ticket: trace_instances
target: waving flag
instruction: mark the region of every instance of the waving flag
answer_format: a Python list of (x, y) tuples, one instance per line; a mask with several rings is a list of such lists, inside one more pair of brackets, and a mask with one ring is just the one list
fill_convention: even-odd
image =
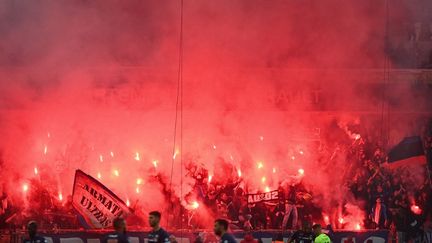
[(421, 138), (418, 135), (413, 137), (407, 137), (402, 140), (399, 144), (392, 148), (388, 155), (388, 165), (393, 168), (402, 166), (413, 165), (424, 164), (426, 163), (426, 159)]
[(73, 192), (73, 201), (72, 203), (74, 207), (83, 218), (88, 227), (99, 229), (111, 226), (114, 219), (118, 217), (125, 217), (132, 212), (123, 201), (101, 183), (89, 175), (88, 175), (80, 170), (76, 170)]

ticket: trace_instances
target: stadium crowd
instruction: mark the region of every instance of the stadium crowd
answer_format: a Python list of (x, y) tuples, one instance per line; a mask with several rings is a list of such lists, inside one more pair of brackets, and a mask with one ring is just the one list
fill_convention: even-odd
[[(361, 208), (366, 216), (361, 225), (363, 229), (388, 229), (393, 233), (404, 232), (408, 238), (412, 238), (431, 228), (431, 188), (430, 179), (426, 177), (421, 185), (409, 182), (415, 172), (404, 169), (390, 169), (385, 166), (387, 157), (380, 145), (366, 136), (359, 137), (352, 143), (343, 144), (338, 143), (332, 148), (316, 148), (324, 164), (331, 164), (334, 157), (343, 154), (350, 167), (344, 173), (344, 185), (361, 204)], [(314, 222), (324, 224), (331, 224), (334, 229), (344, 229), (346, 223), (336, 217), (328, 219), (323, 219), (322, 208), (309, 199), (314, 195), (314, 191), (308, 191), (302, 182), (290, 185), (280, 184), (279, 192), (281, 196), (279, 201), (248, 203), (246, 189), (240, 186), (242, 178), (232, 179), (229, 183), (221, 184), (216, 182), (208, 183), (208, 170), (192, 164), (187, 167), (189, 177), (196, 179), (192, 194), (197, 195), (199, 203), (206, 206), (214, 218), (224, 218), (228, 219), (232, 228), (248, 230), (275, 229), (297, 229), (305, 222)], [(22, 228), (29, 219), (42, 219), (41, 227), (56, 230), (60, 228), (80, 228), (69, 196), (61, 203), (51, 199), (55, 196), (49, 194), (42, 182), (34, 180), (32, 184), (32, 205), (25, 214), (21, 213), (22, 205), (14, 205), (8, 198), (7, 192), (3, 191), (0, 198), (0, 228)], [(180, 202), (173, 203), (173, 211), (184, 214), (171, 223), (171, 227), (196, 228), (204, 228), (208, 226), (200, 219), (200, 214), (189, 208), (180, 208)], [(431, 156), (432, 146), (432, 126), (428, 126), (422, 138), (427, 156)], [(129, 221), (133, 224), (143, 224), (144, 220), (138, 216)], [(139, 214), (139, 207), (135, 212)]]

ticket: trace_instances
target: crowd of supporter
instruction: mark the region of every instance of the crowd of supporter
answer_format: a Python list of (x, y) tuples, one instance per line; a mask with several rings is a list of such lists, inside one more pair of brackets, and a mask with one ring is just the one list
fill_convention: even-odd
[[(387, 163), (387, 156), (380, 144), (369, 138), (360, 136), (352, 144), (337, 144), (335, 151), (344, 155), (349, 168), (344, 174), (344, 186), (348, 188), (366, 215), (362, 228), (367, 229), (388, 229), (394, 232), (405, 232), (407, 237), (413, 237), (420, 234), (425, 229), (430, 229), (432, 207), (431, 200), (431, 184), (426, 165), (416, 167), (388, 168)], [(280, 190), (284, 195), (284, 199), (277, 202), (264, 202), (248, 204), (245, 190), (237, 186), (241, 181), (234, 181), (226, 185), (212, 183), (209, 185), (203, 181), (197, 180), (196, 187), (202, 196), (202, 200), (207, 207), (211, 208), (216, 216), (229, 218), (234, 226), (245, 229), (277, 229), (296, 228), (304, 221), (324, 222), (320, 205), (314, 205), (313, 201), (308, 200), (303, 196), (313, 194), (313, 191), (309, 191), (300, 183), (285, 190), (282, 184)], [(432, 133), (430, 127), (424, 131), (423, 138), (426, 156), (431, 156)], [(323, 161), (331, 161), (336, 154), (323, 149), (320, 151)], [(330, 219), (328, 223), (333, 223), (334, 228), (344, 229), (344, 222)], [(288, 208), (286, 204), (295, 205), (295, 211)], [(202, 174), (198, 178), (206, 178), (207, 174)], [(423, 178), (419, 184), (418, 178)], [(283, 222), (289, 218), (289, 223)]]
[[(368, 152), (367, 148), (370, 144), (366, 139), (360, 138), (356, 146), (351, 147), (347, 160), (358, 165), (353, 168), (352, 176), (346, 176), (353, 180), (347, 180), (345, 186), (349, 188), (356, 200), (364, 202), (362, 208), (367, 216), (363, 224), (365, 228), (374, 229), (394, 229), (398, 231), (406, 231), (415, 232), (420, 230), (425, 223), (431, 220), (430, 189), (429, 179), (425, 178), (424, 183), (413, 188), (408, 179), (411, 172), (407, 170), (393, 170), (385, 167), (386, 157), (384, 153), (379, 147), (374, 148), (373, 152)], [(239, 180), (231, 184), (221, 185), (198, 183), (199, 188), (204, 204), (220, 217), (227, 217), (240, 228), (249, 229), (280, 229), (283, 225), (293, 228), (297, 227), (300, 221), (309, 220), (321, 220), (322, 216), (319, 206), (305, 200), (302, 196), (314, 192), (309, 192), (300, 184), (290, 187), (286, 198), (276, 203), (270, 203), (264, 202), (252, 204), (247, 204), (246, 192), (238, 186)], [(291, 212), (290, 218), (291, 224), (283, 224), (284, 217), (287, 213), (285, 205), (290, 200), (294, 201), (289, 203), (296, 205), (297, 209), (295, 214)], [(344, 228), (343, 223), (337, 222), (336, 228)]]
[[(380, 144), (366, 136), (358, 136), (354, 141), (346, 144), (338, 143), (332, 148), (320, 148), (316, 150), (324, 164), (330, 163), (338, 153), (343, 155), (348, 168), (344, 173), (344, 185), (358, 202), (366, 217), (361, 224), (363, 229), (388, 229), (392, 232), (406, 232), (408, 237), (413, 237), (420, 234), (422, 230), (430, 228), (431, 216), (431, 186), (429, 178), (425, 172), (424, 182), (419, 184), (410, 181), (418, 171), (403, 169), (390, 169), (385, 166), (387, 157)], [(191, 193), (202, 207), (207, 209), (213, 218), (228, 218), (233, 228), (248, 230), (273, 229), (296, 229), (305, 221), (331, 225), (336, 229), (344, 229), (344, 222), (337, 219), (323, 220), (322, 208), (309, 199), (314, 195), (314, 191), (309, 191), (301, 182), (287, 186), (281, 183), (279, 190), (282, 200), (266, 202), (248, 203), (247, 198), (247, 188), (240, 186), (242, 182), (242, 177), (234, 177), (222, 183), (208, 181), (208, 171), (203, 167), (190, 163), (187, 168), (188, 176), (195, 179), (194, 189)], [(19, 213), (22, 205), (9, 204), (8, 196), (4, 191), (0, 198), (0, 213), (1, 227), (22, 227), (18, 222), (26, 222), (28, 218), (42, 218), (41, 227), (54, 229), (63, 228), (76, 228), (80, 227), (73, 209), (70, 196), (60, 203), (51, 196), (41, 182), (34, 180), (32, 184), (32, 205), (26, 215)], [(171, 227), (196, 228), (204, 228), (208, 226), (201, 218), (200, 213), (194, 208), (181, 207), (179, 201), (171, 204), (177, 205), (174, 211), (184, 216), (175, 218), (178, 222), (172, 222)], [(422, 137), (427, 155), (431, 157), (432, 143), (431, 129), (426, 129)]]

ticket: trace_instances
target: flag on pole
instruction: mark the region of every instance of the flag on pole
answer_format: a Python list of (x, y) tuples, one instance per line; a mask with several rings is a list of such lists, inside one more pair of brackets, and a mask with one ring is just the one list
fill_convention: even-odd
[(415, 165), (419, 165), (426, 164), (426, 158), (421, 138), (418, 136), (411, 137), (405, 137), (401, 142), (391, 149), (388, 155), (388, 167), (395, 168), (403, 166)]
[(84, 220), (86, 225), (85, 226), (89, 228), (98, 229), (110, 227), (114, 219), (118, 217), (125, 217), (132, 212), (130, 208), (117, 196), (110, 190), (94, 178), (80, 170), (76, 170), (73, 189), (72, 202), (73, 206)]

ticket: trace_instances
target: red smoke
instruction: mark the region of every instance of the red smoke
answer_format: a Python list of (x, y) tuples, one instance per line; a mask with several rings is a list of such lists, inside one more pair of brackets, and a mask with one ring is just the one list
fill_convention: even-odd
[[(349, 227), (355, 229), (364, 216), (343, 185), (342, 173), (347, 166), (341, 153), (328, 165), (321, 165), (317, 147), (334, 147), (336, 141), (354, 143), (364, 135), (348, 130), (349, 125), (360, 124), (375, 132), (374, 122), (381, 120), (382, 76), (368, 75), (374, 68), (382, 71), (385, 54), (385, 1), (184, 1), (184, 37), (183, 152), (178, 139), (173, 152), (179, 23), (179, 1), (74, 1), (67, 3), (5, 1), (1, 2), (0, 83), (1, 184), (16, 202), (25, 201), (32, 179), (51, 186), (46, 188), (61, 201), (71, 193), (74, 171), (79, 168), (95, 177), (132, 205), (138, 204), (145, 210), (157, 209), (168, 210), (169, 205), (164, 194), (172, 192), (180, 198), (183, 206), (205, 211), (195, 199), (186, 200), (185, 196), (192, 191), (194, 181), (180, 165), (180, 152), (184, 166), (190, 161), (208, 170), (208, 182), (229, 183), (241, 176), (250, 191), (275, 190), (283, 179), (302, 180), (314, 193), (314, 202), (320, 205), (335, 222), (340, 216), (349, 221)], [(387, 96), (401, 97), (392, 109), (409, 109), (414, 102), (417, 110), (427, 109), (427, 99), (402, 85), (396, 85)], [(418, 117), (406, 116), (402, 119), (394, 115), (393, 142), (417, 130), (406, 125)], [(405, 6), (394, 4), (390, 20), (395, 21), (407, 11)], [(170, 189), (171, 165), (174, 157), (172, 185)]]

